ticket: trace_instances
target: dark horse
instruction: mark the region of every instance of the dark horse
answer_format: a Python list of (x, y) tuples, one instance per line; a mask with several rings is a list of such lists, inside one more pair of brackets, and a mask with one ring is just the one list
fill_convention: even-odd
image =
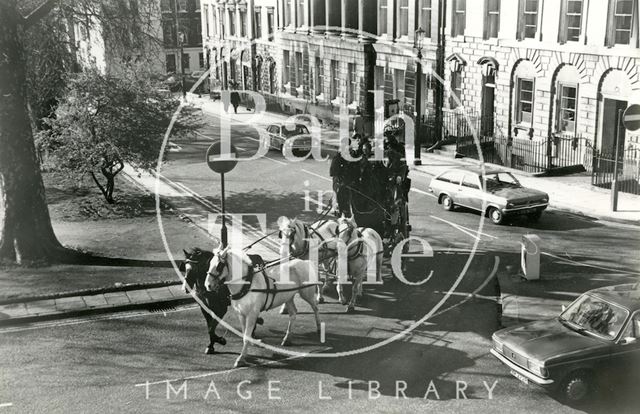
[[(217, 319), (210, 314), (209, 310), (213, 312), (220, 320), (225, 316), (230, 305), (230, 292), (225, 284), (221, 284), (217, 290), (211, 291), (207, 291), (204, 284), (211, 259), (215, 256), (212, 252), (198, 248), (194, 248), (189, 251), (183, 250), (185, 258), (179, 269), (185, 273), (185, 282), (189, 287), (195, 291), (197, 297), (203, 302), (207, 309), (201, 307), (201, 311), (206, 320), (210, 340), (209, 344), (205, 350), (206, 355), (215, 353), (214, 344), (226, 345), (226, 339), (217, 335), (215, 331), (219, 323)], [(259, 317), (258, 324), (263, 324), (262, 318)]]

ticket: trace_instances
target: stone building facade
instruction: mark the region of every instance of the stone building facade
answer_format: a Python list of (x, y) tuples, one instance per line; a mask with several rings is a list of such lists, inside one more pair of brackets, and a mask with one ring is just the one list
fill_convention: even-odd
[[(421, 99), (421, 116), (435, 112), (438, 90), (443, 89), (441, 100), (444, 112), (464, 114), (478, 121), (478, 132), (484, 135), (500, 134), (510, 139), (549, 140), (558, 135), (580, 137), (599, 150), (612, 152), (617, 110), (640, 101), (638, 0), (255, 0), (202, 0), (204, 49), (215, 69), (212, 76), (227, 88), (229, 79), (237, 81), (239, 88), (262, 92), (269, 103), (291, 113), (310, 113), (323, 118), (333, 118), (344, 106), (352, 113), (358, 106), (370, 114), (377, 110), (369, 90), (381, 90), (385, 102), (396, 102), (398, 111), (416, 117), (416, 97)], [(421, 90), (417, 92), (417, 66), (416, 31), (420, 27), (425, 33), (421, 46)], [(640, 147), (640, 137), (622, 130), (621, 147)], [(438, 58), (445, 63), (439, 69)]]
[[(611, 153), (614, 149), (617, 110), (640, 101), (640, 55), (638, 31), (638, 0), (529, 0), (509, 1), (505, 0), (459, 1), (450, 1), (446, 24), (445, 52), (448, 65), (445, 75), (447, 109), (466, 112), (494, 123), (501, 133), (513, 139), (547, 140), (559, 136), (581, 137), (596, 149)], [(620, 149), (640, 148), (640, 135), (620, 129)]]

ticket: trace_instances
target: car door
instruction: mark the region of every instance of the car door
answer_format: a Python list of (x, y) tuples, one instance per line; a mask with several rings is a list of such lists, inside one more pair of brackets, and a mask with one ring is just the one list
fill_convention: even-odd
[(483, 201), (484, 194), (481, 188), (479, 178), (477, 174), (467, 173), (463, 177), (460, 188), (458, 205), (459, 204), (472, 209), (481, 210)]
[(448, 195), (455, 203), (458, 195), (458, 191), (460, 187), (460, 183), (463, 174), (459, 171), (454, 170), (452, 171), (448, 171), (435, 178), (436, 182), (432, 185), (437, 189), (438, 196), (443, 193)]
[[(610, 374), (616, 376), (631, 374), (632, 378), (636, 380), (640, 379), (640, 311), (636, 311), (632, 316), (623, 330), (623, 333), (612, 349), (611, 358), (611, 366), (616, 370)], [(615, 380), (615, 376), (611, 379)]]
[(271, 146), (274, 148), (279, 149), (282, 141), (280, 135), (280, 127), (276, 125), (273, 125), (269, 128), (271, 128), (270, 134), (271, 142)]

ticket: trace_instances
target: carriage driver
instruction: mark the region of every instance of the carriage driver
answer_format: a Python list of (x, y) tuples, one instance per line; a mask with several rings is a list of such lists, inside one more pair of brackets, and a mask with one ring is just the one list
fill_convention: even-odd
[(339, 217), (344, 214), (346, 217), (350, 217), (350, 190), (346, 184), (345, 176), (347, 175), (348, 165), (347, 161), (342, 156), (340, 152), (337, 152), (333, 158), (330, 165), (330, 176), (332, 177), (333, 185), (333, 206), (334, 214)]

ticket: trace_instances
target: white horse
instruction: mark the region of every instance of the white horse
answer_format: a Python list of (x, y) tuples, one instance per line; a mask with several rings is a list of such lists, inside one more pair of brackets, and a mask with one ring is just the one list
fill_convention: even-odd
[[(280, 246), (280, 258), (292, 257), (304, 260), (309, 260), (310, 254), (310, 244), (309, 240), (313, 240), (317, 243), (318, 253), (318, 262), (327, 272), (336, 258), (336, 239), (338, 223), (334, 220), (327, 219), (318, 221), (310, 225), (308, 225), (297, 219), (291, 219), (283, 216), (278, 219)], [(324, 286), (318, 286), (317, 299), (319, 303), (324, 303), (324, 298), (322, 292)], [(326, 280), (322, 281), (326, 284)]]
[[(368, 228), (358, 228), (353, 218), (347, 218), (343, 216), (338, 219), (337, 238), (346, 245), (348, 265), (347, 269), (349, 276), (351, 276), (353, 285), (351, 298), (348, 304), (347, 311), (349, 313), (354, 311), (357, 297), (362, 295), (362, 284), (371, 266), (375, 266), (375, 274), (376, 282), (381, 282), (381, 271), (384, 249), (383, 242), (380, 236), (375, 230)], [(347, 304), (344, 294), (341, 280), (344, 280), (344, 275), (339, 275), (338, 288), (338, 292), (339, 298), (342, 304)]]
[[(289, 338), (293, 322), (296, 317), (297, 310), (293, 300), (297, 293), (310, 305), (314, 313), (318, 335), (320, 331), (320, 321), (317, 303), (314, 294), (316, 289), (317, 275), (315, 270), (309, 266), (309, 262), (295, 259), (281, 265), (265, 269), (261, 267), (256, 270), (253, 263), (247, 254), (240, 250), (231, 249), (227, 248), (214, 250), (214, 256), (211, 260), (205, 283), (205, 288), (210, 291), (216, 289), (219, 283), (226, 283), (231, 294), (231, 305), (239, 315), (243, 331), (243, 347), (240, 355), (235, 362), (234, 367), (245, 366), (249, 342), (260, 312), (272, 309), (286, 303), (289, 315), (289, 321), (286, 333), (282, 341), (283, 346), (289, 344)], [(289, 272), (289, 282), (278, 282), (281, 270)]]

